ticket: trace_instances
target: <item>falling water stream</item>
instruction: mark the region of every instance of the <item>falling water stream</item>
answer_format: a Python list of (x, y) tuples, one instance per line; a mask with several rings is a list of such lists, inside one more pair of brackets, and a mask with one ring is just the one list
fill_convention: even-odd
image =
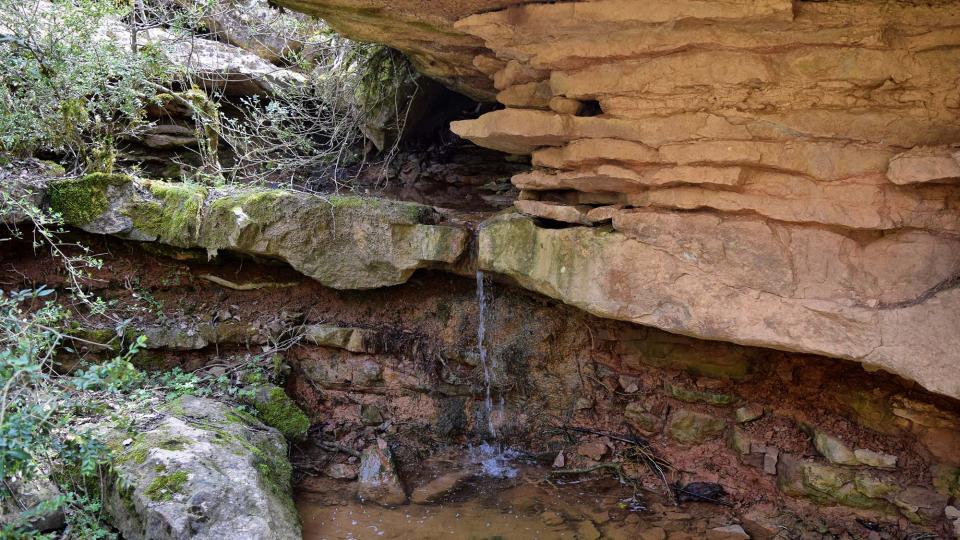
[(517, 451), (505, 447), (497, 442), (498, 436), (495, 421), (495, 415), (502, 423), (504, 416), (504, 396), (499, 396), (499, 408), (495, 411), (492, 393), (492, 374), (496, 371), (495, 358), (488, 356), (486, 345), (486, 310), (487, 304), (485, 288), (485, 276), (481, 270), (476, 272), (478, 311), (478, 322), (477, 333), (479, 357), (484, 376), (484, 407), (487, 420), (487, 426), (491, 440), (471, 449), (470, 456), (472, 461), (480, 464), (484, 475), (493, 477), (506, 478), (516, 477), (517, 469), (509, 464), (516, 459), (521, 455)]
[(491, 390), (492, 383), (491, 378), (491, 367), (488, 363), (487, 350), (485, 344), (485, 336), (486, 330), (485, 326), (486, 314), (485, 277), (482, 271), (478, 270), (476, 274), (476, 280), (477, 284), (476, 288), (479, 314), (478, 319), (477, 335), (479, 359), (483, 370), (485, 390), (484, 406), (488, 424), (488, 428), (491, 438), (495, 440), (497, 437), (493, 415), (494, 414)]

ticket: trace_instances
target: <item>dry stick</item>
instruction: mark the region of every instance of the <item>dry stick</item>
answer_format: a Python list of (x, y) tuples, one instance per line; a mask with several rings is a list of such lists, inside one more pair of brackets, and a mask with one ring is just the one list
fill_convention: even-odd
[[(661, 479), (668, 493), (672, 493), (669, 483), (663, 470), (662, 466), (673, 468), (670, 463), (656, 456), (647, 450), (650, 446), (646, 439), (620, 434), (572, 426), (560, 426), (562, 430), (607, 437), (611, 439), (633, 445), (638, 448), (643, 460)], [(676, 505), (676, 499), (674, 499)]]
[(222, 278), (207, 274), (199, 275), (200, 278), (233, 290), (242, 291), (248, 291), (267, 288), (286, 288), (298, 286), (300, 284), (296, 282), (279, 283), (277, 282), (268, 282), (254, 283), (238, 284)]
[(564, 474), (584, 474), (601, 469), (608, 468), (619, 471), (622, 467), (619, 463), (608, 462), (601, 463), (582, 468), (566, 469), (553, 470), (549, 473), (555, 475)]
[(322, 441), (314, 443), (319, 447), (324, 450), (332, 452), (337, 451), (345, 453), (354, 457), (361, 457), (361, 453), (355, 450), (339, 444), (333, 442)]

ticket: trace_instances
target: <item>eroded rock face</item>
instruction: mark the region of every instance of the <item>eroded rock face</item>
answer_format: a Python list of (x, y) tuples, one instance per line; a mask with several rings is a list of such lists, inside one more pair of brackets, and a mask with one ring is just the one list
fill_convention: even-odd
[(653, 7), (644, 2), (603, 1), (535, 4), (466, 17), (454, 27), (477, 36), (507, 65), (493, 77), (506, 109), (452, 125), (455, 132), (481, 145), (513, 153), (531, 154), (535, 170), (513, 177), (521, 191), (520, 212), (551, 221), (588, 225), (593, 210), (611, 219), (612, 231), (579, 227), (550, 231), (521, 220), (503, 219), (483, 230), (481, 267), (515, 276), (521, 283), (604, 316), (629, 320), (695, 336), (852, 359), (911, 378), (940, 393), (960, 397), (960, 380), (955, 375), (960, 297), (955, 288), (960, 269), (960, 199), (958, 62), (955, 6), (936, 4), (798, 3), (776, 0), (713, 4), (682, 2)]
[[(942, 285), (950, 282), (957, 268), (960, 243), (947, 238), (941, 252), (949, 260), (941, 274), (936, 274), (936, 255), (917, 260), (923, 242), (935, 238), (915, 231), (902, 234), (924, 239), (900, 245), (889, 236), (876, 239), (875, 251), (835, 232), (766, 222), (752, 217), (720, 217), (713, 213), (625, 212), (620, 231), (594, 227), (543, 228), (520, 214), (504, 215), (487, 223), (480, 231), (479, 263), (482, 269), (509, 275), (525, 287), (559, 299), (597, 315), (654, 326), (684, 335), (856, 360), (919, 382), (929, 390), (960, 398), (960, 383), (955, 368), (960, 342), (960, 291)], [(871, 288), (851, 287), (863, 275), (871, 275)], [(891, 255), (904, 246), (913, 246), (898, 256)]]
[(129, 434), (110, 432), (109, 437), (118, 448), (114, 468), (116, 478), (108, 484), (104, 499), (111, 523), (127, 538), (168, 540), (237, 538), (267, 540), (292, 540), (301, 538), (299, 520), (291, 498), (290, 485), (291, 467), (286, 458), (287, 445), (280, 433), (225, 405), (208, 399), (185, 396), (172, 404), (168, 411), (144, 422), (142, 431), (123, 441)]
[(456, 262), (465, 248), (469, 233), (458, 227), (430, 224), (438, 219), (433, 209), (421, 205), (370, 198), (308, 195), (280, 190), (245, 189), (216, 191), (202, 186), (138, 180), (120, 175), (92, 175), (53, 184), (49, 189), (52, 209), (60, 212), (68, 223), (93, 233), (115, 235), (135, 240), (157, 242), (180, 248), (202, 248), (214, 255), (221, 250), (281, 259), (302, 273), (330, 287), (344, 289), (367, 289), (404, 283), (416, 269), (435, 264)]
[[(458, 55), (483, 42), (471, 61), (444, 56), (445, 77), (460, 70), (459, 84), (472, 86), (476, 68), (487, 75), (505, 109), (451, 125), (454, 132), (484, 147), (532, 156), (533, 169), (512, 178), (521, 191), (517, 208), (525, 214), (574, 228), (543, 229), (514, 218), (495, 221), (481, 233), (481, 268), (510, 275), (527, 286), (605, 317), (629, 320), (692, 336), (852, 359), (908, 377), (939, 393), (960, 397), (960, 380), (957, 376), (960, 297), (956, 287), (960, 274), (960, 60), (956, 3), (791, 2), (787, 0), (687, 1), (664, 3), (614, 0), (538, 3), (463, 1), (366, 3), (344, 0), (290, 0), (289, 5), (346, 21), (340, 29), (396, 45), (416, 56), (437, 58), (441, 43), (458, 43)], [(425, 33), (444, 37), (432, 44), (410, 37)], [(411, 34), (411, 20), (434, 22)]]
[(276, 3), (285, 7), (322, 18), (340, 33), (357, 40), (383, 43), (406, 53), (418, 70), (458, 91), (477, 99), (492, 100), (496, 92), (488, 78), (503, 66), (503, 62), (490, 55), (485, 55), (482, 41), (476, 37), (455, 29), (453, 23), (460, 18), (482, 11), (520, 4), (523, 0), (361, 0), (281, 0)]

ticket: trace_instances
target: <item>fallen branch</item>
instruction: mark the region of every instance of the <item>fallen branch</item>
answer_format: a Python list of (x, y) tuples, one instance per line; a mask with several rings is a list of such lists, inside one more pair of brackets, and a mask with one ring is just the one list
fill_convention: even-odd
[(336, 443), (324, 441), (317, 442), (315, 441), (316, 446), (317, 446), (323, 450), (330, 452), (342, 452), (357, 458), (361, 458), (361, 453), (351, 448)]
[(287, 288), (296, 286), (300, 283), (292, 282), (283, 283), (275, 282), (256, 282), (252, 283), (238, 284), (222, 278), (207, 274), (199, 275), (200, 278), (230, 289), (240, 291), (248, 291), (269, 288)]
[(550, 475), (571, 474), (586, 474), (597, 470), (609, 468), (622, 473), (622, 465), (618, 463), (607, 462), (597, 464), (586, 467), (570, 469), (562, 469), (550, 471)]

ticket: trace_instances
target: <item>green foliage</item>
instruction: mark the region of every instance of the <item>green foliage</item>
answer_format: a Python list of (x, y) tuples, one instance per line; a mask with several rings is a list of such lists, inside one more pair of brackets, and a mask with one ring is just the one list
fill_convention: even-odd
[(152, 81), (166, 77), (169, 69), (156, 49), (147, 46), (131, 54), (130, 44), (118, 39), (92, 39), (92, 29), (115, 27), (129, 14), (132, 3), (103, 0), (53, 0), (49, 5), (33, 0), (0, 0), (0, 26), (8, 33), (0, 43), (0, 149), (21, 153), (45, 150), (76, 156), (78, 164), (86, 163), (91, 170), (111, 172), (114, 152), (111, 141), (134, 133), (145, 124), (142, 114), (143, 105), (155, 92)]

